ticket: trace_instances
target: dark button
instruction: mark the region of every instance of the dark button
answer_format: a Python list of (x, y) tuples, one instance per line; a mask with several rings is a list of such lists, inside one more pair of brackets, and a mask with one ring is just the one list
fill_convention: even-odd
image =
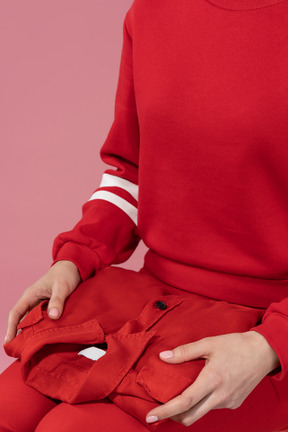
[(167, 309), (167, 304), (163, 301), (157, 301), (156, 303), (156, 307), (161, 310), (163, 310)]

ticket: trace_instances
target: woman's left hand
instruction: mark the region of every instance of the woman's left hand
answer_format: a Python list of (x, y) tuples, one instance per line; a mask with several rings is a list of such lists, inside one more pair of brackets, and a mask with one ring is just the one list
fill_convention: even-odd
[(214, 409), (227, 408), (234, 409), (240, 406), (245, 399), (262, 379), (270, 372), (279, 366), (279, 360), (275, 352), (262, 335), (254, 331), (249, 331), (244, 333), (235, 333), (205, 338), (193, 343), (180, 346), (171, 351), (167, 351), (160, 353), (161, 360), (173, 364), (180, 363), (201, 358), (205, 359), (205, 365), (193, 384), (186, 389), (181, 394), (164, 404), (150, 411), (146, 418), (147, 423), (152, 423), (158, 420), (170, 418), (187, 426), (191, 425), (210, 411)]

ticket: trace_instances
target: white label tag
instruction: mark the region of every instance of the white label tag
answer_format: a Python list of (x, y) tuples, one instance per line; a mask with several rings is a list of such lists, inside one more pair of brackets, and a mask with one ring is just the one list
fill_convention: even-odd
[(78, 355), (82, 355), (92, 360), (96, 361), (106, 354), (106, 351), (96, 347), (92, 346), (82, 350), (78, 353)]

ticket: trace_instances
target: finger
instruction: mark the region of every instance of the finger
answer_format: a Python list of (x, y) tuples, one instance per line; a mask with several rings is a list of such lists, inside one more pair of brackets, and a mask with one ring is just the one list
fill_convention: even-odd
[(173, 420), (182, 424), (185, 426), (190, 426), (204, 416), (210, 411), (215, 408), (214, 398), (214, 394), (210, 393), (197, 404), (194, 406), (189, 410), (184, 413), (180, 414), (171, 418)]
[(160, 359), (166, 362), (174, 364), (181, 363), (183, 362), (201, 358), (207, 358), (212, 349), (211, 338), (205, 338), (195, 342), (179, 346), (174, 349), (170, 351), (164, 351), (159, 354)]
[(67, 283), (63, 282), (62, 283), (58, 283), (53, 286), (52, 293), (48, 306), (48, 314), (51, 319), (58, 319), (61, 315), (63, 311), (65, 299), (69, 294), (69, 287)]
[(5, 339), (5, 343), (7, 343), (11, 341), (16, 335), (17, 331), (17, 326), (22, 317), (30, 310), (32, 306), (31, 305), (25, 295), (19, 299), (19, 300), (11, 310), (9, 314), (8, 321), (7, 330)]
[(195, 406), (201, 401), (208, 396), (214, 391), (217, 386), (216, 380), (211, 377), (209, 372), (208, 374), (204, 367), (193, 384), (186, 389), (183, 393), (164, 404), (150, 411), (147, 415), (146, 420), (148, 423), (152, 423), (158, 420), (161, 420), (173, 417), (186, 412)]

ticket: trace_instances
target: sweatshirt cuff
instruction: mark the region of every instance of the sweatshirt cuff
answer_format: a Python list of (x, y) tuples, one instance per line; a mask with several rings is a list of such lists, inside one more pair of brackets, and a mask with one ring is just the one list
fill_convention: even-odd
[(95, 275), (96, 271), (101, 268), (101, 263), (99, 258), (97, 254), (88, 247), (71, 242), (68, 242), (63, 244), (63, 245), (57, 253), (57, 255), (51, 265), (51, 267), (57, 262), (63, 260), (67, 260), (73, 262), (77, 267), (79, 271), (82, 282), (86, 280)]
[(288, 351), (287, 347), (288, 335), (288, 321), (287, 317), (278, 313), (274, 312), (265, 319), (262, 324), (256, 326), (250, 329), (259, 333), (264, 336), (268, 343), (273, 348), (277, 355), (279, 359), (280, 363), (280, 367), (271, 372), (269, 376), (273, 377), (275, 380), (280, 381), (284, 378), (287, 372), (288, 366)]

